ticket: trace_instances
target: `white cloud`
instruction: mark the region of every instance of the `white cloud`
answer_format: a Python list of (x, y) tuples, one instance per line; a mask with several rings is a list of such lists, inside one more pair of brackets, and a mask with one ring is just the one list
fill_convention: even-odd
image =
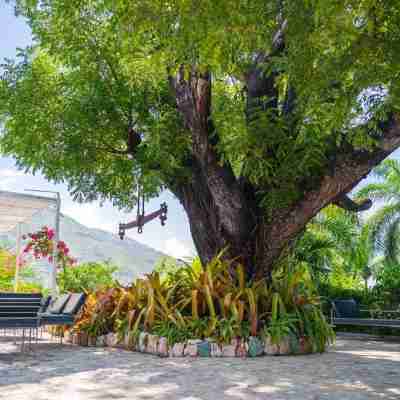
[(0, 169), (0, 188), (3, 190), (15, 190), (15, 184), (16, 186), (18, 179), (26, 175), (21, 171), (20, 171), (8, 168), (3, 168), (5, 169)]
[(193, 251), (182, 242), (180, 241), (176, 238), (170, 238), (172, 239), (167, 239), (164, 243), (164, 247), (163, 251), (167, 254), (175, 258), (181, 258), (194, 257), (194, 255)]

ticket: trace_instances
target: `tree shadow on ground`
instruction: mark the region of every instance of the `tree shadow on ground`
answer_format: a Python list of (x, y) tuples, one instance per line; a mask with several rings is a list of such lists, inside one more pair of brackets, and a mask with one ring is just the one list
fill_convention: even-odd
[(34, 351), (28, 354), (17, 353), (12, 344), (0, 340), (0, 397), (36, 400), (45, 400), (83, 399), (87, 400), (130, 399), (180, 400), (233, 399), (251, 400), (255, 399), (338, 400), (374, 399), (393, 400), (400, 398), (400, 344), (352, 340), (338, 340), (337, 346), (323, 355), (280, 357), (265, 357), (254, 359), (163, 359), (153, 356), (119, 350), (80, 347), (41, 342), (34, 346)]

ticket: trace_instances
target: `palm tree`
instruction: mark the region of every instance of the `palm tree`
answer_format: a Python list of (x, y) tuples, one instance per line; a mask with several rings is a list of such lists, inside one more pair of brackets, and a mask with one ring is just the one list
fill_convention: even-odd
[(376, 276), (384, 261), (383, 257), (377, 254), (374, 243), (371, 239), (371, 225), (363, 223), (358, 218), (356, 214), (347, 212), (340, 208), (330, 205), (317, 215), (308, 225), (306, 230), (295, 246), (296, 261), (305, 262), (310, 266), (311, 272), (316, 282), (319, 283), (338, 267), (349, 276), (363, 280), (366, 292), (368, 290), (368, 284), (371, 278)]
[(368, 197), (379, 202), (384, 202), (383, 206), (377, 209), (366, 221), (366, 226), (368, 231), (369, 239), (376, 253), (382, 254), (388, 259), (394, 261), (398, 260), (399, 256), (400, 202), (400, 161), (393, 159), (389, 159), (384, 161), (381, 165), (374, 170), (374, 174), (378, 178), (377, 182), (367, 185), (358, 192), (357, 197), (362, 198)]
[[(344, 265), (346, 271), (355, 275), (359, 275), (359, 266), (365, 258), (366, 249), (361, 246), (362, 241), (360, 239), (361, 226), (355, 214), (347, 212), (342, 209), (335, 206), (329, 206), (321, 212), (307, 225), (307, 229), (302, 236), (297, 242), (295, 248), (295, 256), (298, 262), (305, 262), (311, 267), (311, 271), (314, 277), (318, 281), (334, 269), (335, 265)], [(356, 264), (358, 268), (354, 268), (354, 260), (360, 260)]]

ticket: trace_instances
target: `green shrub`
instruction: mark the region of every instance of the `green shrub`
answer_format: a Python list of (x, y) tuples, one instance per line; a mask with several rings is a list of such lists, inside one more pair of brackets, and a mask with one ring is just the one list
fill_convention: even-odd
[(88, 293), (93, 292), (111, 287), (115, 285), (115, 280), (112, 275), (119, 269), (117, 267), (106, 262), (89, 262), (66, 268), (60, 271), (58, 275), (58, 284), (61, 292), (76, 292), (74, 293), (84, 292)]
[(373, 289), (373, 293), (378, 303), (380, 303), (382, 307), (389, 309), (395, 309), (400, 308), (400, 265), (394, 262), (387, 262), (377, 271), (375, 279), (376, 279), (376, 283)]

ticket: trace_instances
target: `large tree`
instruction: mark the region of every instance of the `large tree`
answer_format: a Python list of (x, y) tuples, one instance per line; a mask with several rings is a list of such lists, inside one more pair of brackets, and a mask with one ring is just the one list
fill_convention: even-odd
[(195, 245), (202, 260), (207, 261), (224, 247), (228, 257), (237, 257), (247, 268), (248, 274), (268, 274), (276, 261), (303, 230), (308, 221), (330, 203), (355, 211), (366, 209), (371, 202), (355, 203), (346, 196), (372, 169), (400, 145), (399, 97), (400, 25), (399, 1), (261, 0), (139, 0), (20, 0), (15, 7), (28, 19), (35, 38), (33, 47), (24, 51), (20, 62), (7, 61), (4, 67), (0, 98), (0, 116), (4, 129), (1, 141), (3, 152), (14, 156), (21, 167), (42, 172), (48, 179), (67, 182), (79, 200), (110, 199), (119, 207), (132, 207), (136, 200), (136, 186), (139, 181), (148, 198), (167, 188), (180, 200), (188, 216)]

